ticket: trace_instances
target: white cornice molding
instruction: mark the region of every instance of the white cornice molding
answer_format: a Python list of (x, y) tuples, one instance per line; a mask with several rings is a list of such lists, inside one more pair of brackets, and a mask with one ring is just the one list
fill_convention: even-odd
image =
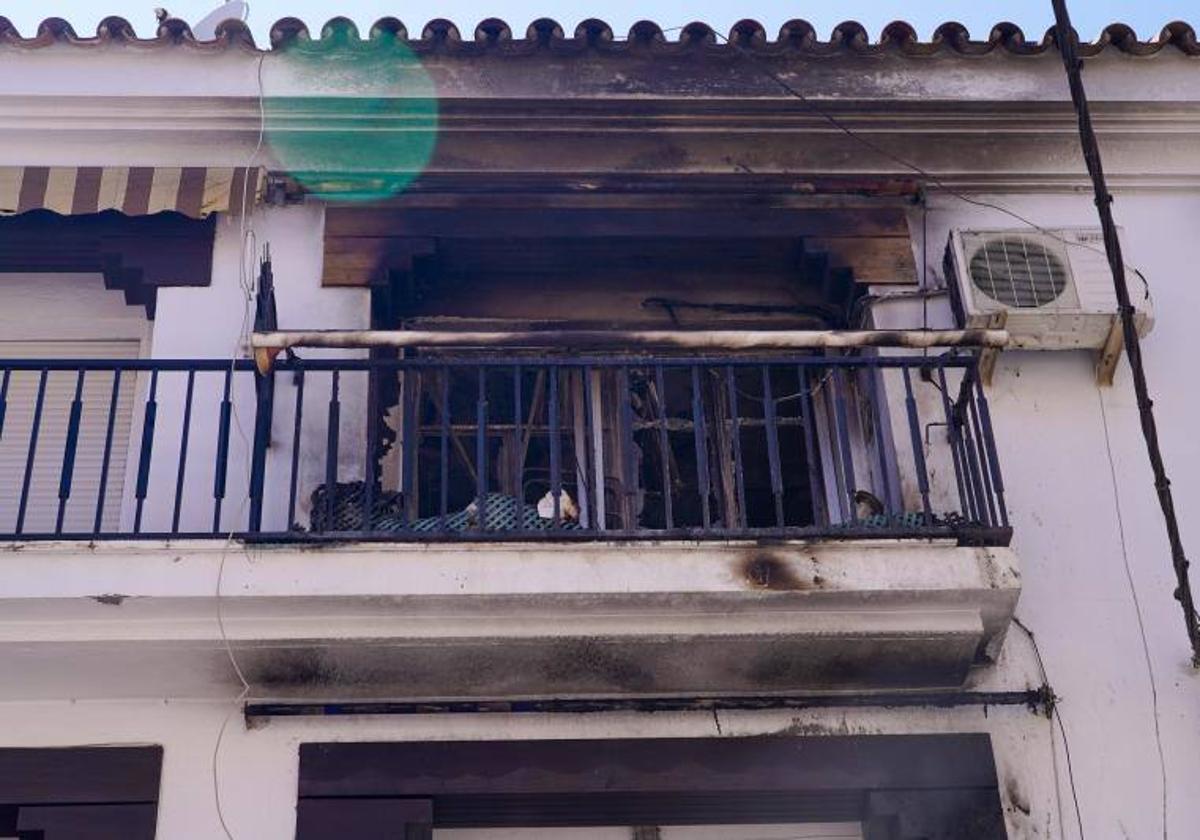
[[(551, 178), (582, 172), (679, 175), (735, 175), (740, 172), (793, 177), (806, 175), (915, 177), (912, 172), (854, 142), (822, 116), (806, 111), (792, 100), (742, 101), (709, 98), (668, 100), (596, 99), (455, 100), (445, 103), (439, 122), (439, 147), (429, 171), (460, 175), (546, 172)], [(6, 118), (0, 128), (0, 166), (245, 166), (256, 144), (263, 120), (258, 100), (248, 97), (90, 97), (0, 96)], [(961, 189), (1070, 190), (1086, 185), (1074, 114), (1066, 103), (892, 102), (824, 103), (842, 125)], [(1200, 102), (1096, 104), (1094, 118), (1114, 189), (1191, 189), (1200, 181)], [(301, 112), (269, 127), (267, 147), (255, 160), (266, 166), (285, 168), (269, 154), (271, 132), (302, 132), (329, 125), (327, 114)], [(662, 167), (644, 168), (664, 146), (673, 152)], [(350, 121), (346, 131), (367, 131), (361, 121)]]

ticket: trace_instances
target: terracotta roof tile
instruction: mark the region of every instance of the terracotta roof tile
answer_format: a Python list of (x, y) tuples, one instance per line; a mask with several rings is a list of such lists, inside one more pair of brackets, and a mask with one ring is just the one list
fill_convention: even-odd
[[(435, 52), (468, 56), (486, 53), (522, 54), (545, 49), (562, 53), (644, 51), (670, 56), (687, 51), (722, 52), (738, 49), (764, 55), (787, 54), (822, 56), (841, 54), (875, 55), (893, 53), (916, 57), (949, 54), (976, 56), (999, 52), (1025, 56), (1038, 55), (1054, 49), (1055, 41), (1052, 28), (1037, 40), (1029, 40), (1017, 25), (1005, 22), (994, 25), (985, 40), (973, 40), (964, 25), (950, 21), (938, 27), (929, 41), (922, 41), (909, 23), (898, 21), (887, 25), (873, 42), (863, 25), (850, 20), (835, 26), (828, 40), (820, 40), (811, 24), (797, 19), (784, 24), (773, 41), (758, 21), (742, 19), (724, 36), (700, 22), (666, 31), (650, 20), (635, 23), (624, 38), (617, 38), (609, 24), (597, 19), (583, 20), (569, 36), (558, 22), (543, 18), (531, 23), (521, 38), (515, 38), (509, 25), (496, 17), (483, 20), (465, 40), (457, 25), (443, 18), (428, 22), (414, 38), (401, 21), (387, 16), (374, 22), (365, 39), (399, 38), (419, 54)], [(128, 20), (113, 16), (101, 21), (94, 36), (80, 35), (62, 18), (46, 18), (31, 36), (23, 36), (7, 18), (0, 16), (0, 46), (31, 48), (63, 43), (84, 47), (114, 44), (147, 47), (180, 45), (199, 50), (258, 49), (247, 25), (234, 19), (220, 25), (213, 40), (196, 40), (186, 21), (165, 19), (151, 38), (139, 38)], [(1153, 56), (1171, 47), (1188, 56), (1200, 56), (1195, 30), (1183, 21), (1166, 24), (1155, 39), (1143, 40), (1128, 26), (1117, 22), (1106, 27), (1096, 41), (1081, 44), (1080, 53), (1084, 58), (1111, 51), (1137, 56)], [(303, 21), (291, 17), (278, 20), (271, 28), (269, 49), (280, 49), (298, 41), (318, 43), (335, 38), (363, 39), (356, 26), (346, 18), (333, 18), (314, 34)]]

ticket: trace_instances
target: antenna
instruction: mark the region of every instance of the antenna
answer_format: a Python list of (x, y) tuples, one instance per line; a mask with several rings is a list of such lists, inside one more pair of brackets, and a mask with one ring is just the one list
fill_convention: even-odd
[(249, 12), (249, 4), (243, 0), (229, 0), (191, 27), (194, 37), (198, 40), (210, 40), (215, 38), (217, 27), (226, 20), (245, 20)]

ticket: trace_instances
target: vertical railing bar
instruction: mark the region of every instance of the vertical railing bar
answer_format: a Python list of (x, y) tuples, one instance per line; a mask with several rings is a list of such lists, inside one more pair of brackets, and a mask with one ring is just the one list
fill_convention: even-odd
[(287, 524), (290, 529), (295, 522), (295, 513), (298, 489), (299, 473), (299, 457), (301, 441), (303, 407), (305, 383), (305, 372), (303, 368), (298, 368), (295, 372), (294, 382), (296, 386), (295, 411), (290, 468), (288, 513), (287, 518)]
[(801, 396), (801, 407), (806, 468), (807, 468), (812, 507), (813, 525), (818, 524), (829, 519), (825, 506), (825, 491), (819, 480), (820, 462), (821, 458), (816, 436), (815, 421), (814, 393), (810, 388), (807, 366), (802, 363), (797, 365), (797, 373)]
[(966, 411), (969, 416), (979, 463), (979, 472), (982, 479), (984, 496), (989, 518), (988, 525), (995, 525), (999, 522), (987, 456), (986, 447), (982, 434), (975, 403), (968, 392), (966, 404)]
[(779, 445), (776, 406), (770, 380), (770, 369), (768, 365), (762, 365), (761, 370), (764, 412), (764, 429), (766, 436), (771, 487), (774, 500), (776, 525), (781, 528), (784, 524), (782, 472)]
[(975, 445), (971, 431), (970, 419), (962, 395), (969, 392), (969, 371), (964, 370), (960, 388), (960, 396), (954, 403), (953, 409), (954, 419), (962, 448), (968, 483), (971, 492), (970, 496), (974, 503), (973, 521), (985, 525), (991, 524), (988, 514), (988, 506)]
[[(587, 514), (589, 530), (600, 530), (600, 525), (597, 521), (600, 514), (600, 503), (596, 500), (595, 487), (599, 485), (595, 475), (595, 444), (592, 413), (592, 367), (585, 365), (580, 370), (580, 391), (583, 397), (583, 480), (587, 485)], [(579, 455), (576, 451), (575, 458), (577, 468)], [(581, 472), (576, 468), (576, 473)]]
[(486, 397), (486, 368), (481, 365), (477, 367), (478, 387), (476, 426), (476, 477), (477, 481), (476, 492), (477, 525), (479, 530), (486, 530), (487, 518), (487, 446), (486, 435), (488, 404)]
[(104, 507), (112, 449), (122, 369), (118, 367), (113, 370), (113, 378), (106, 429), (97, 494), (97, 502), (93, 526), (93, 534), (97, 535), (101, 533), (103, 522)]
[(147, 493), (153, 446), (157, 408), (157, 387), (159, 370), (155, 369), (151, 373), (151, 377), (148, 398), (144, 408), (144, 412), (135, 496), (136, 500), (134, 524), (133, 530), (135, 534), (140, 532), (144, 504)]
[(338, 530), (334, 527), (334, 506), (337, 488), (340, 428), (340, 370), (334, 369), (331, 375), (331, 393), (328, 410), (325, 476), (324, 523), (325, 531)]
[(374, 528), (374, 520), (375, 495), (378, 467), (378, 455), (380, 435), (380, 388), (378, 368), (372, 367), (367, 370), (366, 445), (365, 459), (363, 465), (364, 483), (361, 515), (363, 532), (371, 532)]
[(868, 367), (863, 372), (868, 384), (874, 430), (874, 440), (880, 479), (880, 487), (885, 514), (895, 513), (891, 489), (891, 483), (883, 424), (884, 418), (882, 393), (879, 387), (878, 377), (882, 375), (880, 369)]
[(561, 441), (559, 397), (559, 367), (551, 367), (547, 369), (548, 385), (548, 424), (549, 428), (550, 490), (552, 498), (552, 522), (554, 528), (559, 528), (562, 522), (561, 485)]
[(247, 524), (246, 531), (251, 532), (261, 531), (262, 515), (265, 493), (268, 452), (271, 441), (271, 432), (275, 394), (275, 372), (262, 375), (255, 371), (253, 377), (255, 396), (255, 406), (254, 423), (249, 453), (250, 463), (247, 492), (248, 503)]
[(980, 416), (983, 427), (983, 433), (987, 448), (988, 460), (991, 466), (992, 481), (996, 494), (1001, 526), (1005, 527), (1009, 526), (1008, 514), (1005, 499), (1005, 492), (990, 415), (990, 411), (984, 388), (980, 377), (976, 374), (975, 379)]
[(56, 518), (55, 533), (62, 534), (66, 507), (71, 491), (82, 407), (82, 393), (86, 369), (81, 368), (78, 372), (73, 399), (71, 403), (61, 469), (58, 495), (59, 501)]
[(401, 412), (403, 436), (401, 442), (402, 466), (401, 473), (402, 523), (406, 526), (419, 517), (417, 493), (417, 463), (420, 435), (418, 426), (419, 422), (419, 407), (422, 382), (420, 371), (414, 366), (406, 366), (403, 370), (403, 391)]
[(950, 399), (944, 364), (939, 362), (937, 366), (938, 378), (948, 436), (962, 512), (963, 516), (969, 519), (974, 516), (974, 507), (968, 493), (968, 483), (963, 464), (960, 449), (959, 437)]
[(694, 441), (695, 445), (699, 492), (701, 499), (702, 524), (705, 530), (711, 529), (710, 497), (711, 493), (707, 447), (707, 434), (702, 393), (701, 391), (699, 369), (697, 365), (691, 365)]
[(47, 368), (41, 368), (39, 383), (35, 406), (35, 411), (31, 429), (29, 449), (27, 456), (16, 523), (15, 534), (22, 534), (36, 453), (36, 449), (39, 435), (48, 373)]
[(2, 438), (6, 413), (7, 399), (7, 393), (8, 393), (11, 369), (5, 369), (2, 380), (0, 378), (0, 438)]
[(440, 480), (439, 491), (439, 530), (446, 533), (449, 499), (449, 454), (451, 427), (450, 404), (450, 367), (442, 366), (440, 379), (439, 412), (441, 419), (439, 465)]
[(636, 462), (633, 423), (633, 395), (632, 382), (628, 366), (622, 366), (618, 374), (620, 431), (621, 439), (620, 449), (623, 499), (622, 512), (623, 519), (622, 527), (627, 530), (637, 530), (639, 523), (637, 503), (639, 480)]
[(593, 490), (587, 488), (587, 484), (594, 488), (597, 482), (591, 474), (595, 468), (595, 443), (593, 439), (592, 427), (591, 366), (585, 366), (580, 369), (580, 390), (583, 401), (583, 432), (584, 444), (583, 451), (584, 467), (581, 472), (578, 468), (579, 453), (576, 453), (577, 475), (582, 474), (586, 492), (579, 495), (586, 496), (587, 502), (586, 519), (589, 530), (599, 530), (597, 523), (598, 504)]
[(668, 430), (667, 394), (665, 386), (664, 368), (662, 364), (655, 364), (655, 376), (656, 388), (658, 392), (659, 412), (658, 432), (661, 460), (662, 488), (666, 528), (670, 529), (674, 528), (673, 511), (673, 488), (670, 468), (671, 454)]
[(748, 526), (748, 515), (745, 494), (745, 481), (741, 439), (741, 422), (738, 403), (734, 370), (732, 365), (726, 365), (725, 370), (725, 376), (731, 424), (731, 432), (737, 500), (739, 509), (734, 524), (744, 528)]
[(186, 464), (190, 433), (190, 424), (193, 401), (195, 370), (189, 370), (187, 374), (185, 394), (185, 403), (182, 423), (176, 484), (172, 517), (172, 532), (178, 532), (181, 515), (182, 500), (185, 480)]
[(838, 440), (842, 463), (844, 485), (843, 492), (849, 503), (848, 510), (851, 522), (858, 522), (856, 498), (857, 493), (855, 469), (849, 434), (845, 372), (840, 366), (833, 369), (834, 401)]
[(905, 365), (902, 369), (905, 388), (905, 402), (914, 461), (917, 472), (917, 482), (922, 501), (925, 526), (933, 525), (933, 516), (930, 495), (929, 480), (922, 439), (919, 415), (914, 395), (909, 367)]
[(220, 533), (221, 510), (226, 490), (226, 482), (228, 466), (228, 455), (230, 436), (230, 426), (232, 413), (231, 390), (233, 370), (232, 366), (224, 372), (223, 394), (219, 416), (217, 449), (214, 476), (214, 498), (213, 533)]
[(524, 514), (525, 504), (524, 497), (522, 451), (522, 403), (521, 366), (517, 363), (513, 368), (513, 421), (514, 429), (509, 460), (509, 469), (513, 487), (515, 491), (516, 513), (515, 529), (519, 531), (525, 530)]

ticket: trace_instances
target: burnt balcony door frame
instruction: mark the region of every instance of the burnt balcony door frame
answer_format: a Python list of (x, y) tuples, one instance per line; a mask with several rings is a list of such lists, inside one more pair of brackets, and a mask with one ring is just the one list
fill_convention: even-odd
[[(495, 215), (502, 228), (488, 237), (471, 228), (469, 214), (405, 212), (405, 228), (420, 227), (423, 235), (390, 238), (372, 280), (372, 328), (450, 329), (474, 326), (494, 330), (581, 327), (626, 328), (826, 329), (846, 326), (856, 287), (853, 266), (835, 261), (826, 238), (806, 239), (807, 232), (852, 234), (869, 219), (891, 234), (904, 233), (903, 220), (880, 210), (816, 214), (779, 211), (779, 226), (745, 226), (711, 218), (712, 204), (703, 202), (650, 216), (618, 210), (565, 209), (552, 212), (521, 208)], [(868, 487), (892, 510), (900, 510), (896, 462), (881, 375), (868, 371), (806, 382), (776, 381), (770, 410), (763, 408), (773, 389), (768, 381), (751, 388), (703, 373), (691, 414), (708, 412), (711, 455), (705, 459), (689, 444), (695, 419), (685, 410), (660, 442), (644, 416), (627, 419), (644, 427), (636, 442), (621, 431), (628, 388), (621, 371), (569, 371), (553, 396), (564, 418), (557, 424), (573, 463), (559, 462), (559, 481), (572, 483), (584, 527), (631, 532), (692, 514), (697, 527), (717, 520), (732, 529), (736, 524), (830, 526), (854, 520), (842, 487)], [(370, 377), (369, 414), (378, 419), (381, 459), (370, 471), (382, 478), (381, 490), (403, 493), (407, 518), (415, 520), (440, 492), (412, 474), (437, 461), (437, 455), (401, 445), (413, 429), (436, 449), (440, 417), (423, 418), (423, 409), (438, 410), (437, 376), (405, 371), (395, 378)], [(487, 489), (522, 499), (527, 454), (542, 473), (555, 468), (545, 456), (549, 426), (546, 386), (539, 371), (537, 382), (525, 383), (524, 400), (533, 400), (525, 420), (505, 411), (506, 430), (490, 427), (502, 448)], [(794, 430), (810, 437), (797, 449), (788, 429), (757, 436), (737, 416), (758, 409), (760, 427), (791, 411), (783, 423), (801, 424), (798, 398), (807, 403), (805, 422)], [(695, 487), (681, 488), (685, 510), (669, 511), (667, 469), (651, 461), (695, 458), (696, 463), (670, 465), (675, 483), (689, 470)], [(449, 461), (459, 486), (476, 482), (469, 436), (465, 450), (454, 434)], [(669, 378), (645, 385), (641, 401), (667, 425), (668, 390), (680, 390)], [(738, 447), (770, 447), (774, 476), (757, 469), (756, 459), (735, 457)], [(364, 258), (383, 246), (379, 237), (354, 237), (341, 244), (362, 249)], [(564, 285), (583, 293), (590, 304), (561, 306)], [(390, 212), (378, 209), (343, 232), (377, 223)], [(694, 496), (705, 500), (712, 489), (712, 510), (686, 510)], [(615, 282), (623, 291), (596, 296), (596, 289)], [(469, 407), (456, 413), (455, 425), (471, 423)], [(850, 409), (838, 418), (830, 392)], [(834, 434), (840, 420), (853, 429), (847, 438)], [(396, 357), (396, 350), (373, 349), (372, 358)], [(528, 293), (542, 279), (548, 297)], [(715, 277), (740, 278), (745, 283), (713, 282)], [(775, 510), (782, 502), (792, 508), (785, 517)], [(852, 447), (849, 459), (838, 450)]]

